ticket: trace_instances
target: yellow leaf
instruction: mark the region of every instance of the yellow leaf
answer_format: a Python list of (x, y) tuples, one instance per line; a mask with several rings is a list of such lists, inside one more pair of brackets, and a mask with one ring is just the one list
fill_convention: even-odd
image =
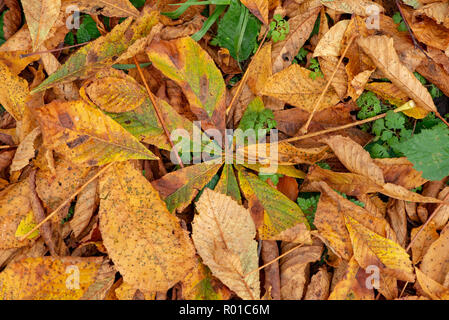
[(110, 77), (105, 77), (99, 80), (95, 80), (86, 88), (86, 92), (95, 105), (106, 112), (117, 113), (134, 110), (142, 104), (143, 104), (147, 97), (147, 94), (143, 88), (132, 77), (126, 76), (126, 78)]
[(130, 159), (158, 159), (133, 136), (117, 123), (99, 110), (92, 107), (82, 101), (71, 101), (67, 102), (55, 101), (37, 110), (37, 115), (43, 134), (44, 142), (46, 146), (54, 149), (54, 150), (75, 163), (91, 166), (99, 166), (116, 161), (124, 161)]
[(29, 216), (32, 211), (29, 197), (30, 193), (29, 185), (27, 180), (22, 181), (12, 185), (0, 192), (0, 231), (1, 235), (0, 240), (0, 249), (18, 248), (29, 245), (32, 241), (28, 239), (24, 241), (19, 241), (16, 237), (16, 231), (22, 221)]
[[(414, 265), (418, 264), (422, 259), (433, 242), (437, 240), (439, 236), (434, 222), (432, 221), (427, 224), (423, 231), (418, 235), (411, 247), (412, 253), (412, 260)], [(422, 228), (422, 227), (416, 227), (411, 230), (410, 239), (414, 239), (416, 235)]]
[(441, 232), (439, 238), (432, 243), (425, 254), (420, 265), (420, 269), (424, 274), (440, 284), (444, 284), (445, 278), (449, 271), (449, 250), (447, 250), (449, 243), (449, 228), (447, 224)]
[[(279, 99), (294, 106), (309, 112), (313, 110), (316, 101), (321, 94), (327, 82), (323, 78), (317, 77), (314, 81), (309, 77), (311, 71), (304, 68), (296, 64), (294, 64), (289, 67), (275, 74), (267, 80), (267, 82), (261, 93), (265, 95)], [(321, 103), (318, 107), (317, 111), (332, 107), (341, 100), (331, 87), (324, 96)]]
[[(34, 215), (33, 211), (30, 211), (26, 216), (26, 217), (21, 220), (17, 228), (15, 235), (18, 238), (20, 238), (27, 234), (30, 231), (37, 225), (34, 219)], [(38, 229), (31, 233), (28, 237), (28, 239), (33, 239), (39, 236), (39, 231)]]
[(61, 5), (61, 0), (22, 0), (22, 4), (27, 24), (32, 40), (32, 46), (34, 50), (37, 50), (40, 46), (47, 38), (60, 13)]
[(342, 47), (342, 41), (346, 30), (349, 24), (350, 20), (342, 20), (338, 22), (326, 33), (324, 35), (319, 42), (313, 54), (313, 57), (338, 57), (341, 55)]
[(387, 36), (372, 36), (364, 38), (359, 38), (358, 43), (363, 50), (383, 73), (391, 81), (401, 90), (405, 92), (409, 97), (415, 101), (418, 106), (430, 112), (437, 112), (434, 102), (428, 91), (414, 75), (410, 72), (406, 66), (402, 64), (394, 47), (394, 39)]
[(100, 179), (100, 228), (104, 243), (109, 255), (126, 283), (136, 288), (149, 291), (166, 291), (176, 283), (182, 280), (194, 265), (194, 258), (195, 252), (186, 230), (181, 228), (178, 218), (170, 213), (156, 191), (140, 172), (127, 162), (120, 162), (113, 165)]
[(409, 256), (405, 250), (397, 243), (381, 236), (365, 227), (359, 222), (349, 216), (345, 216), (346, 226), (349, 232), (354, 252), (354, 256), (360, 266), (365, 269), (373, 264), (378, 267), (387, 274), (395, 277), (400, 280), (412, 282), (415, 280), (412, 264)]
[(199, 214), (195, 216), (192, 226), (193, 230), (192, 236), (196, 249), (206, 265), (211, 269), (212, 273), (239, 296), (243, 299), (260, 299), (259, 272), (253, 272), (258, 266), (257, 243), (254, 239), (256, 232), (254, 223), (248, 210), (241, 206), (231, 198), (206, 188), (196, 205)]
[(95, 281), (103, 262), (103, 258), (99, 257), (82, 258), (80, 257), (64, 257), (60, 258), (48, 257), (39, 257), (37, 258), (28, 258), (15, 262), (10, 263), (0, 274), (0, 299), (5, 300), (78, 300), (82, 298), (84, 294)]
[(272, 47), (271, 43), (267, 43), (262, 47), (257, 55), (252, 59), (250, 64), (248, 67), (248, 74), (247, 85), (255, 95), (259, 95), (268, 78), (272, 75), (271, 52)]
[(28, 84), (26, 80), (14, 74), (7, 66), (0, 62), (0, 104), (18, 121), (22, 120), (25, 110), (25, 98), (29, 93)]

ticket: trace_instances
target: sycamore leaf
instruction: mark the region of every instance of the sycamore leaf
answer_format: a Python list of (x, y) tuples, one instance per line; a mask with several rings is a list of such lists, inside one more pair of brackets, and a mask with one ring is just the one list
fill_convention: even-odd
[(79, 11), (86, 13), (105, 16), (110, 17), (129, 17), (131, 16), (136, 17), (139, 15), (139, 11), (134, 7), (130, 1), (126, 0), (97, 0), (93, 1), (87, 0), (70, 0), (64, 2), (64, 6), (76, 5)]
[(354, 252), (354, 256), (361, 267), (366, 268), (371, 265), (376, 265), (387, 274), (395, 277), (400, 280), (412, 282), (415, 280), (412, 264), (409, 256), (405, 250), (397, 243), (389, 239), (385, 238), (370, 230), (359, 222), (349, 216), (345, 216), (346, 226), (349, 232)]
[(51, 29), (58, 18), (61, 7), (61, 0), (22, 0), (22, 5), (28, 27), (32, 40), (32, 47), (36, 51), (47, 38)]
[(197, 194), (212, 178), (223, 164), (214, 164), (206, 162), (187, 167), (167, 174), (152, 183), (155, 189), (156, 188), (167, 205), (168, 210), (173, 213), (176, 209), (179, 212), (183, 211)]
[(28, 84), (26, 80), (20, 77), (15, 74), (4, 64), (0, 61), (0, 103), (17, 121), (22, 120), (25, 110), (25, 98), (29, 93)]
[(317, 45), (316, 49), (314, 50), (313, 57), (338, 57), (341, 55), (342, 47), (342, 43), (345, 32), (348, 27), (350, 20), (341, 20), (334, 25), (327, 33), (326, 32)]
[(371, 37), (361, 38), (357, 41), (359, 45), (386, 77), (394, 83), (398, 88), (406, 93), (420, 107), (430, 112), (437, 112), (433, 99), (428, 91), (414, 75), (410, 72), (406, 66), (402, 64), (394, 47), (394, 39), (387, 36), (369, 36)]
[(242, 3), (244, 5), (248, 8), (250, 12), (256, 16), (260, 21), (266, 25), (268, 25), (268, 7), (269, 1), (267, 0), (243, 0)]
[(35, 156), (35, 150), (34, 143), (36, 139), (41, 133), (39, 126), (31, 131), (19, 145), (12, 161), (10, 169), (12, 171), (16, 171), (21, 169), (28, 165), (29, 161)]
[(281, 240), (295, 242), (310, 242), (310, 229), (307, 220), (298, 205), (292, 201), (286, 196), (253, 174), (240, 169), (238, 175), (240, 187), (245, 197), (248, 201), (249, 209), (257, 227), (259, 238), (263, 240)]
[(369, 153), (351, 139), (341, 136), (333, 136), (325, 140), (326, 142), (345, 167), (352, 172), (358, 174), (368, 177), (377, 184), (382, 185), (385, 183), (382, 170), (377, 166), (371, 158)]
[(215, 191), (228, 196), (232, 198), (240, 204), (241, 204), (241, 195), (236, 176), (235, 175), (233, 167), (231, 164), (224, 164), (222, 172), (220, 178), (217, 184), (214, 189)]
[(193, 230), (192, 236), (196, 249), (206, 265), (211, 269), (212, 273), (239, 296), (243, 299), (260, 300), (260, 291), (259, 274), (253, 271), (258, 268), (257, 243), (254, 239), (256, 232), (254, 223), (248, 210), (238, 204), (229, 197), (206, 188), (196, 205), (199, 214), (195, 216), (192, 226)]
[(37, 110), (37, 115), (43, 134), (44, 143), (75, 163), (91, 166), (98, 166), (117, 161), (124, 161), (130, 159), (158, 159), (154, 155), (133, 136), (129, 133), (116, 122), (99, 110), (94, 108), (79, 100), (66, 102), (55, 101)]
[(144, 11), (140, 17), (132, 24), (132, 18), (129, 18), (117, 26), (107, 34), (86, 45), (70, 56), (68, 60), (55, 72), (51, 74), (48, 78), (37, 87), (33, 89), (33, 93), (47, 89), (61, 83), (71, 82), (74, 80), (87, 78), (91, 76), (101, 69), (105, 68), (114, 64), (127, 49), (139, 39), (146, 37), (150, 32), (153, 26), (157, 24), (159, 17), (157, 11)]
[(429, 277), (419, 269), (415, 268), (418, 284), (419, 282), (420, 288), (425, 294), (434, 300), (449, 300), (449, 288), (446, 287)]
[(359, 15), (360, 16), (369, 16), (375, 13), (376, 15), (380, 12), (384, 11), (383, 7), (378, 4), (373, 2), (374, 1), (366, 0), (321, 0), (322, 4), (331, 9), (341, 12)]
[(366, 279), (368, 275), (358, 264), (356, 260), (352, 257), (349, 261), (346, 268), (346, 272), (344, 276), (335, 286), (329, 297), (329, 300), (374, 300), (374, 294), (372, 289), (368, 289), (366, 285)]
[(59, 258), (51, 257), (38, 257), (36, 258), (28, 258), (15, 262), (10, 263), (0, 274), (0, 300), (78, 300), (82, 298), (91, 285), (95, 283), (96, 277), (100, 274), (103, 262), (103, 258), (99, 257), (91, 257), (87, 258), (75, 257), (63, 257)]
[(290, 65), (300, 49), (309, 38), (314, 26), (315, 22), (320, 11), (320, 7), (314, 7), (288, 20), (290, 30), (285, 40), (275, 43), (272, 48), (273, 68), (273, 72), (276, 73), (284, 69)]
[(231, 291), (225, 286), (214, 278), (209, 268), (203, 264), (198, 257), (195, 267), (190, 271), (182, 282), (181, 281), (183, 299), (188, 300), (228, 300), (231, 295)]
[(170, 213), (156, 191), (140, 172), (127, 162), (121, 162), (113, 165), (100, 179), (100, 228), (104, 244), (117, 269), (124, 278), (125, 282), (137, 288), (150, 291), (166, 291), (183, 278), (193, 268), (195, 251), (187, 233), (180, 225), (178, 218)]
[[(317, 99), (322, 93), (323, 89), (326, 85), (326, 80), (322, 78), (318, 77), (314, 80), (310, 78), (311, 71), (296, 64), (294, 64), (289, 67), (275, 74), (267, 80), (266, 84), (261, 93), (265, 95), (279, 99), (294, 106), (309, 112), (312, 112)], [(332, 107), (340, 101), (339, 97), (331, 87), (324, 96), (317, 110), (321, 110)]]
[(16, 237), (16, 233), (19, 226), (28, 216), (33, 213), (29, 199), (30, 193), (30, 189), (27, 180), (22, 181), (8, 187), (0, 192), (0, 229), (1, 233), (0, 242), (0, 249), (18, 248), (29, 245), (32, 241), (28, 239), (24, 241), (19, 241)]
[(158, 69), (166, 76), (178, 84), (182, 89), (186, 97), (190, 104), (190, 108), (199, 120), (207, 121), (211, 120), (212, 124), (221, 130), (225, 128), (224, 117), (226, 98), (226, 87), (221, 73), (210, 56), (203, 50), (199, 44), (189, 37), (185, 37), (169, 41), (153, 41), (149, 47), (147, 53), (154, 66)]

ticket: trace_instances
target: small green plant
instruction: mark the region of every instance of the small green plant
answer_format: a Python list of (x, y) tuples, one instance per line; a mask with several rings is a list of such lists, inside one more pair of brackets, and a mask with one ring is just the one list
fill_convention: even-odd
[(320, 196), (320, 194), (314, 193), (301, 193), (297, 199), (297, 203), (299, 207), (300, 207), (308, 221), (308, 222), (312, 229), (316, 229), (314, 222), (315, 215)]
[(76, 34), (76, 38), (78, 43), (82, 43), (90, 41), (96, 39), (101, 36), (101, 33), (100, 33), (94, 20), (88, 15), (83, 15), (81, 25), (80, 23), (80, 27), (77, 31)]
[(313, 58), (310, 60), (310, 64), (309, 69), (313, 71), (309, 74), (310, 78), (311, 78), (314, 80), (318, 77), (319, 77), (323, 78), (324, 76), (322, 72), (321, 71), (319, 63), (317, 59), (315, 58)]
[(4, 28), (4, 16), (7, 11), (6, 9), (5, 11), (3, 11), (0, 15), (0, 45), (4, 43), (5, 42), (4, 33), (3, 26)]
[(400, 13), (401, 12), (397, 12), (393, 15), (392, 19), (393, 18), (394, 23), (398, 25), (397, 30), (401, 32), (409, 31), (408, 30), (408, 29)]
[(309, 51), (302, 47), (299, 51), (297, 55), (295, 57), (293, 61), (293, 63), (299, 64), (303, 62), (309, 52)]
[(266, 182), (269, 178), (276, 187), (279, 182), (279, 178), (284, 177), (282, 176), (284, 175), (275, 173), (273, 174), (267, 174), (260, 172), (259, 171), (258, 175), (260, 179)]
[(277, 43), (276, 42), (285, 40), (286, 36), (289, 32), (290, 30), (288, 21), (284, 20), (280, 14), (275, 14), (273, 17), (273, 21), (271, 21), (270, 26), (270, 30), (267, 37), (272, 39), (273, 43)]
[(373, 117), (381, 113), (382, 110), (380, 101), (374, 93), (369, 91), (365, 91), (356, 101), (357, 105), (361, 108), (357, 115), (359, 119), (363, 120), (369, 118)]
[(270, 130), (275, 128), (277, 124), (274, 119), (274, 115), (272, 110), (265, 108), (261, 99), (260, 98), (256, 98), (248, 105), (238, 127), (244, 131), (251, 129), (255, 129), (256, 138), (258, 138), (259, 133), (266, 135)]

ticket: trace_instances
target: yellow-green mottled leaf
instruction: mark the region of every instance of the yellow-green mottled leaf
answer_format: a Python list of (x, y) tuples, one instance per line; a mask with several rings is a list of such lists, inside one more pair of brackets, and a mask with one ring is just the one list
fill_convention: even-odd
[(216, 164), (205, 162), (194, 165), (169, 173), (157, 180), (152, 182), (153, 186), (157, 189), (167, 205), (168, 210), (173, 213), (176, 209), (179, 213), (186, 208), (197, 194), (212, 178), (218, 171), (222, 164)]
[(240, 187), (245, 197), (249, 203), (249, 209), (258, 228), (259, 238), (265, 240), (280, 240), (301, 242), (310, 240), (310, 228), (304, 215), (299, 206), (273, 187), (260, 179), (255, 175), (244, 170), (239, 170), (238, 174)]
[(157, 11), (144, 11), (140, 17), (132, 24), (132, 18), (129, 18), (117, 26), (107, 34), (84, 46), (71, 56), (57, 71), (52, 74), (43, 82), (33, 90), (33, 93), (44, 90), (57, 84), (62, 83), (70, 82), (77, 79), (82, 79), (90, 77), (98, 71), (114, 64), (127, 49), (139, 39), (147, 36), (150, 32), (152, 28), (158, 21), (159, 15)]
[(130, 159), (158, 159), (133, 136), (129, 133), (116, 122), (99, 110), (92, 107), (82, 101), (73, 101), (65, 102), (55, 101), (37, 110), (37, 117), (42, 129), (44, 142), (47, 146), (52, 148), (63, 156), (75, 163), (91, 166), (97, 166), (116, 161), (124, 161)]
[(0, 104), (17, 120), (22, 120), (24, 112), (25, 106), (25, 98), (29, 93), (28, 84), (26, 80), (20, 77), (15, 74), (4, 64), (0, 62)]
[[(15, 235), (18, 239), (25, 235), (30, 231), (36, 226), (36, 223), (34, 219), (34, 215), (33, 211), (30, 211), (26, 216), (26, 217), (21, 220), (17, 228)], [(28, 236), (28, 239), (33, 239), (39, 236), (39, 230), (37, 229)]]
[(214, 125), (220, 130), (225, 128), (224, 116), (225, 112), (226, 88), (221, 73), (210, 56), (203, 50), (199, 44), (189, 37), (185, 37), (169, 41), (153, 41), (150, 46), (147, 52), (150, 59), (154, 66), (180, 86), (190, 104), (190, 108), (199, 120), (210, 121), (209, 125)]
[(241, 205), (241, 195), (236, 177), (234, 171), (232, 164), (225, 164), (223, 168), (221, 176), (214, 190), (222, 194), (227, 195), (231, 197)]

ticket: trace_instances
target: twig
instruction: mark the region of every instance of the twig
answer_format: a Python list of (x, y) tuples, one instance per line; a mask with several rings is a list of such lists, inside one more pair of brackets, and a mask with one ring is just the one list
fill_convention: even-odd
[[(241, 80), (240, 81), (239, 85), (237, 88), (236, 92), (231, 101), (227, 109), (226, 110), (226, 115), (228, 115), (231, 109), (237, 98), (240, 94), (242, 90), (243, 86), (246, 82), (249, 72), (248, 72), (250, 68), (248, 67), (245, 72)], [(259, 52), (266, 38), (269, 31), (269, 28), (265, 33), (263, 38), (253, 58), (254, 59)]]
[(449, 200), (449, 192), (442, 200), (443, 202), (439, 204), (432, 214), (426, 221), (418, 231), (414, 237), (413, 237), (408, 246), (406, 249), (406, 251), (410, 250), (413, 244), (416, 240), (417, 238), (425, 228), (436, 215), (438, 212), (443, 206), (443, 205), (447, 205), (447, 200)]
[(280, 255), (276, 258), (258, 268), (253, 270), (248, 273), (244, 275), (244, 278), (248, 277), (250, 275), (255, 272), (259, 271), (277, 261), (283, 257), (287, 255), (293, 251), (303, 246), (303, 244), (301, 244), (291, 249)]
[(18, 239), (21, 241), (25, 240), (32, 233), (39, 228), (46, 222), (54, 216), (58, 211), (64, 207), (76, 196), (83, 190), (84, 190), (86, 186), (97, 178), (107, 170), (113, 163), (114, 162), (110, 163), (104, 167), (85, 183), (79, 188), (68, 198), (64, 201), (52, 212), (43, 220), (39, 223), (31, 230), (25, 235)]
[(155, 110), (160, 123), (163, 128), (165, 135), (166, 135), (170, 145), (171, 145), (172, 149), (176, 156), (179, 164), (181, 168), (184, 168), (184, 166), (175, 146), (170, 137), (170, 134), (167, 128), (164, 120), (161, 114), (155, 98), (148, 85), (146, 81), (139, 63), (138, 62), (135, 56), (133, 58), (139, 74), (149, 96)]
[(330, 86), (347, 52), (352, 44), (352, 43), (357, 36), (357, 34), (354, 34), (350, 39), (346, 48), (340, 58), (333, 73), (329, 79), (323, 91), (319, 97), (316, 101), (313, 109), (305, 125), (300, 129), (300, 133), (305, 134), (307, 133), (308, 129), (313, 117), (326, 93)]

